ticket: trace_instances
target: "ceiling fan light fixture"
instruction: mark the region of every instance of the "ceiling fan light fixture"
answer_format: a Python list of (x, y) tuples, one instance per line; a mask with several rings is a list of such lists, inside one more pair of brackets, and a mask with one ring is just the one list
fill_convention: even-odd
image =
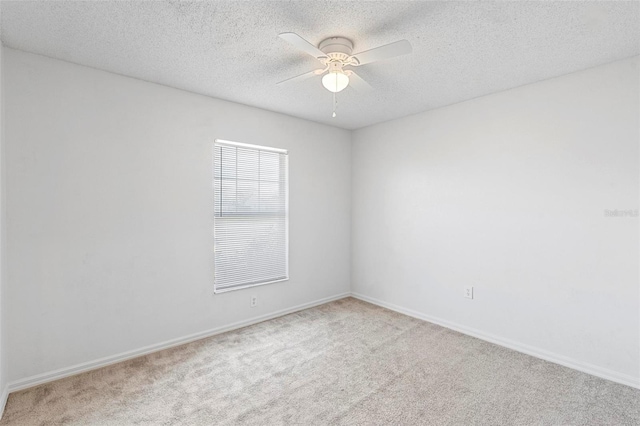
[(341, 71), (332, 71), (323, 76), (322, 81), (323, 86), (328, 90), (334, 93), (339, 92), (343, 90), (348, 86), (349, 82), (349, 77)]

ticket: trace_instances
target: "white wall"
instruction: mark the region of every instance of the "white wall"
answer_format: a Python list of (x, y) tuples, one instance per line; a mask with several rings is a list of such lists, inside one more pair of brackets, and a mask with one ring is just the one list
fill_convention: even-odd
[[(639, 209), (639, 57), (626, 60), (354, 131), (352, 153), (352, 291), (373, 299), (525, 347), (618, 379), (639, 385), (639, 258), (638, 217), (605, 218), (604, 209)], [(475, 286), (475, 300), (464, 299), (463, 287)]]
[(5, 395), (6, 388), (7, 366), (6, 360), (7, 354), (5, 341), (6, 337), (5, 328), (7, 323), (4, 318), (6, 313), (5, 305), (4, 292), (5, 281), (4, 276), (5, 272), (4, 263), (5, 252), (4, 248), (5, 240), (5, 215), (4, 210), (5, 204), (4, 199), (5, 193), (4, 186), (5, 182), (4, 175), (4, 119), (3, 121), (4, 109), (3, 76), (3, 52), (2, 43), (0, 39), (0, 418), (2, 415), (7, 395)]
[[(7, 219), (9, 329), (8, 342), (11, 381), (154, 344), (347, 292), (350, 288), (350, 132), (241, 105), (218, 100), (51, 59), (5, 48)], [(289, 149), (290, 171), (290, 281), (217, 295), (213, 294), (212, 238), (213, 218), (211, 148), (215, 138)], [(259, 307), (249, 308), (249, 297), (258, 294)]]
[[(638, 209), (639, 58), (623, 61), (359, 130), (353, 133), (249, 107), (221, 101), (5, 48), (3, 62), (5, 103), (6, 258), (4, 300), (12, 300), (1, 320), (12, 325), (2, 338), (11, 370), (2, 380), (14, 381), (348, 292), (351, 266), (352, 291), (376, 300), (525, 345), (627, 378), (637, 379), (639, 358), (638, 218), (605, 218), (604, 209)], [(290, 149), (291, 281), (213, 296), (212, 244), (211, 143), (215, 137)], [(461, 297), (464, 285), (474, 285), (477, 297), (472, 301)], [(259, 307), (249, 309), (249, 295), (259, 295)]]

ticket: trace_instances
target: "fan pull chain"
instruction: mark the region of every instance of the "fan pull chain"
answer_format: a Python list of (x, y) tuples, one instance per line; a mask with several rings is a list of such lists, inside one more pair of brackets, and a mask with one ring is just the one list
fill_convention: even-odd
[(333, 92), (333, 110), (332, 117), (335, 118), (336, 116), (336, 108), (337, 104), (336, 97), (336, 92)]

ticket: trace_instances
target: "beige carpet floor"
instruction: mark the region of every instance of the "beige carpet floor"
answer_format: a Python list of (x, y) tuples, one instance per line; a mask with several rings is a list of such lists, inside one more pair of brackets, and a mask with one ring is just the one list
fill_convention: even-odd
[(349, 298), (185, 345), (11, 394), (1, 425), (408, 425), (640, 425), (640, 391), (521, 354), (447, 329)]

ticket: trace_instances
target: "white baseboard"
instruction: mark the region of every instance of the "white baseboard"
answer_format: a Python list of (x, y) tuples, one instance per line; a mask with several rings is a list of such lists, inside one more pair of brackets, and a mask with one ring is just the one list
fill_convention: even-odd
[(5, 386), (3, 390), (2, 388), (2, 393), (0, 396), (0, 419), (2, 419), (4, 412), (5, 407), (8, 399), (9, 391), (8, 386)]
[(237, 329), (306, 309), (351, 296), (347, 292), (289, 308), (208, 330), (137, 349), (64, 368), (36, 375), (9, 383), (3, 395), (5, 402), (9, 393), (39, 385), (74, 375), (97, 369), (120, 362), (152, 353)]
[(392, 304), (361, 294), (352, 292), (351, 296), (366, 302), (370, 303), (419, 319), (445, 327), (476, 338), (486, 341), (535, 357), (586, 373), (598, 377), (635, 388), (640, 389), (640, 378), (607, 369), (544, 350), (497, 336), (475, 329), (438, 318)]
[(242, 321), (137, 349), (37, 375), (9, 383), (2, 391), (0, 398), (0, 419), (3, 412), (9, 393), (46, 383), (152, 353), (251, 325), (271, 319), (351, 296), (358, 299), (416, 318), (436, 324), (498, 345), (605, 379), (632, 387), (640, 389), (640, 379), (580, 361), (527, 345), (434, 317), (357, 293), (343, 293), (338, 295), (332, 296)]

